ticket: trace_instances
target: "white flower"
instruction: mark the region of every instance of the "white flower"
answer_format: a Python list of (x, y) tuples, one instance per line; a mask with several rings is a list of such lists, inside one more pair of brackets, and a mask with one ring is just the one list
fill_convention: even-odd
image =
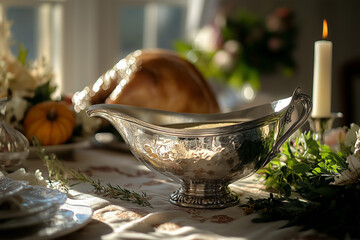
[(24, 168), (21, 168), (7, 175), (8, 178), (15, 180), (25, 181), (29, 182), (30, 185), (37, 185), (45, 187), (47, 187), (47, 182), (42, 176), (42, 174), (38, 168), (35, 172), (36, 173), (30, 173), (26, 172)]
[(217, 51), (213, 58), (213, 63), (221, 69), (227, 71), (231, 70), (234, 67), (235, 63), (233, 56), (228, 52), (223, 50)]
[(29, 68), (30, 73), (35, 80), (37, 87), (42, 84), (43, 84), (49, 80), (54, 78), (54, 74), (51, 67), (47, 62), (45, 58), (40, 58), (42, 59), (35, 61), (32, 65), (30, 70)]
[(349, 155), (347, 159), (348, 165), (348, 169), (344, 171), (342, 171), (340, 175), (336, 177), (335, 178), (335, 184), (338, 185), (345, 185), (355, 183), (359, 181), (360, 177), (360, 157), (357, 155)]
[(339, 176), (335, 178), (335, 184), (341, 185), (350, 184), (354, 183), (359, 182), (360, 178), (360, 129), (356, 134), (356, 142), (354, 145), (354, 154), (351, 155), (347, 157), (348, 169), (342, 172)]
[(360, 127), (356, 124), (352, 123), (350, 126), (350, 129), (348, 129), (345, 139), (344, 145), (345, 144), (347, 146), (351, 146), (351, 151), (353, 152), (355, 148), (355, 143), (357, 139), (356, 132), (359, 131)]
[(360, 156), (360, 130), (357, 132), (356, 133), (357, 139), (354, 146), (355, 147), (354, 151), (354, 155)]
[(32, 76), (28, 68), (24, 66), (16, 59), (14, 59), (8, 56), (5, 56), (4, 59), (6, 63), (7, 67), (7, 72), (11, 74), (11, 77), (9, 77), (9, 88), (11, 89), (13, 96), (24, 97), (33, 97), (34, 91), (38, 85), (38, 83), (36, 79)]
[(217, 47), (217, 42), (219, 35), (220, 34), (216, 31), (215, 27), (208, 25), (210, 26), (206, 26), (199, 31), (195, 37), (194, 44), (195, 48), (202, 51), (209, 52), (215, 51)]
[(21, 122), (22, 118), (23, 119), (29, 103), (24, 99), (23, 98), (14, 96), (6, 103), (6, 109), (5, 120), (9, 125), (18, 129), (22, 129), (23, 128)]
[(9, 75), (6, 70), (6, 63), (2, 60), (0, 58), (0, 97), (2, 98), (7, 97), (8, 93)]

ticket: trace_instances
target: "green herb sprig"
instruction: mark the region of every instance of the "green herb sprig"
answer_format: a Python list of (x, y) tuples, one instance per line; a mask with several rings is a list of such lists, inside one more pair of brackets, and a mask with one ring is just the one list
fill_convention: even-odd
[(122, 187), (118, 185), (114, 186), (109, 183), (108, 182), (106, 186), (102, 185), (100, 180), (98, 179), (93, 179), (89, 177), (85, 174), (79, 171), (72, 169), (70, 169), (71, 174), (75, 179), (85, 183), (90, 183), (94, 188), (96, 193), (100, 195), (112, 198), (116, 198), (132, 202), (142, 206), (151, 206), (147, 199), (147, 195), (144, 191), (140, 194), (136, 193), (135, 191), (131, 191)]
[[(257, 211), (259, 216), (252, 220), (255, 222), (265, 222), (281, 220), (289, 220), (283, 227), (301, 226), (302, 230), (313, 229), (339, 239), (348, 238), (360, 238), (360, 192), (360, 182), (349, 185), (333, 185), (334, 177), (347, 168), (346, 157), (351, 153), (349, 149), (344, 146), (341, 151), (336, 153), (331, 150), (329, 146), (320, 144), (316, 139), (314, 135), (309, 132), (307, 133), (302, 133), (294, 140), (287, 141), (282, 147), (280, 154), (263, 169), (258, 172), (263, 175), (267, 189), (274, 191), (279, 194), (277, 198), (273, 193), (269, 198), (263, 199), (251, 199), (245, 204), (241, 205), (246, 215)], [(299, 193), (298, 198), (291, 198), (293, 192)]]
[[(137, 204), (141, 206), (152, 206), (148, 200), (145, 191), (140, 194), (133, 191), (128, 190), (118, 185), (114, 186), (109, 183), (103, 186), (101, 180), (97, 179), (93, 179), (88, 176), (84, 173), (78, 170), (71, 168), (67, 167), (59, 160), (55, 154), (47, 154), (45, 150), (37, 139), (33, 137), (32, 141), (37, 150), (37, 154), (44, 163), (48, 170), (49, 174), (49, 179), (50, 186), (57, 187), (61, 188), (67, 192), (75, 185), (79, 184), (79, 182), (91, 184), (95, 190), (97, 194), (108, 197), (132, 202)], [(70, 184), (69, 178), (65, 177), (68, 175), (73, 179), (71, 180), (80, 181), (76, 183)]]
[(344, 149), (337, 153), (333, 152), (328, 145), (322, 145), (317, 141), (315, 137), (310, 131), (306, 133), (302, 133), (294, 140), (290, 140), (284, 143), (278, 156), (271, 161), (265, 168), (261, 169), (258, 173), (262, 174), (265, 178), (265, 184), (267, 189), (271, 189), (283, 196), (290, 197), (291, 193), (302, 187), (326, 186), (331, 182), (337, 174), (347, 168), (346, 158), (349, 153), (348, 150)]

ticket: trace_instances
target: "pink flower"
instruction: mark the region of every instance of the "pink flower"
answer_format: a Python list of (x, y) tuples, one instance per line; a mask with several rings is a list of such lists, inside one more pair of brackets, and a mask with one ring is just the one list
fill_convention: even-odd
[(219, 51), (218, 50), (214, 56), (213, 61), (215, 65), (226, 71), (230, 71), (234, 66), (235, 65), (235, 61), (233, 57), (229, 52), (222, 50)]
[(229, 40), (224, 43), (223, 49), (232, 55), (237, 55), (241, 50), (241, 46), (239, 42), (235, 40)]
[(290, 17), (292, 13), (290, 9), (286, 7), (281, 7), (277, 9), (276, 8), (275, 15), (276, 15), (282, 19), (285, 19)]
[(268, 30), (272, 32), (281, 32), (291, 25), (292, 13), (290, 9), (285, 7), (282, 7), (275, 10), (275, 11), (266, 18), (266, 25)]
[(274, 14), (270, 14), (266, 19), (266, 25), (268, 30), (272, 32), (277, 32), (281, 31), (283, 26), (282, 25), (281, 19), (277, 16)]
[(330, 146), (332, 150), (336, 151), (340, 150), (340, 145), (345, 143), (346, 131), (344, 128), (336, 128), (326, 132), (324, 136), (324, 143), (329, 146)]
[(283, 43), (281, 39), (277, 37), (273, 37), (268, 40), (268, 45), (269, 49), (275, 52), (279, 50), (282, 47)]

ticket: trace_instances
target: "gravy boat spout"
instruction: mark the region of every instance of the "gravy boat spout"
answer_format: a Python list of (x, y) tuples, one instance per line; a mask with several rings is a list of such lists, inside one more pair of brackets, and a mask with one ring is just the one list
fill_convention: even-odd
[(228, 185), (233, 182), (249, 176), (265, 165), (277, 155), (282, 144), (299, 128), (306, 122), (311, 112), (312, 104), (309, 96), (301, 93), (298, 87), (291, 97), (247, 109), (227, 113), (209, 114), (192, 114), (171, 112), (116, 104), (102, 104), (90, 106), (87, 112), (90, 117), (96, 116), (104, 118), (114, 126), (124, 139), (134, 156), (150, 169), (160, 173), (181, 184), (180, 188), (170, 196), (170, 202), (179, 206), (201, 208), (223, 208), (237, 204), (239, 200), (238, 195), (231, 191)]

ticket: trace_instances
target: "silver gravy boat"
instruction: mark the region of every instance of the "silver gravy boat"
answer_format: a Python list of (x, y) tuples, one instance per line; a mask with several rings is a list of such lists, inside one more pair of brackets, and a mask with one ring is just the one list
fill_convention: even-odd
[[(180, 188), (170, 196), (170, 202), (179, 206), (201, 208), (223, 208), (237, 204), (239, 200), (238, 195), (230, 190), (228, 185), (233, 182), (248, 177), (266, 164), (277, 155), (282, 144), (299, 128), (306, 122), (313, 107), (309, 96), (302, 94), (298, 87), (291, 97), (259, 106), (233, 112), (214, 114), (191, 114), (171, 112), (116, 104), (102, 104), (90, 106), (87, 112), (89, 116), (98, 116), (107, 119), (117, 130), (125, 140), (134, 156), (150, 169), (160, 173), (181, 184)], [(292, 121), (292, 115), (296, 115), (296, 120)]]

